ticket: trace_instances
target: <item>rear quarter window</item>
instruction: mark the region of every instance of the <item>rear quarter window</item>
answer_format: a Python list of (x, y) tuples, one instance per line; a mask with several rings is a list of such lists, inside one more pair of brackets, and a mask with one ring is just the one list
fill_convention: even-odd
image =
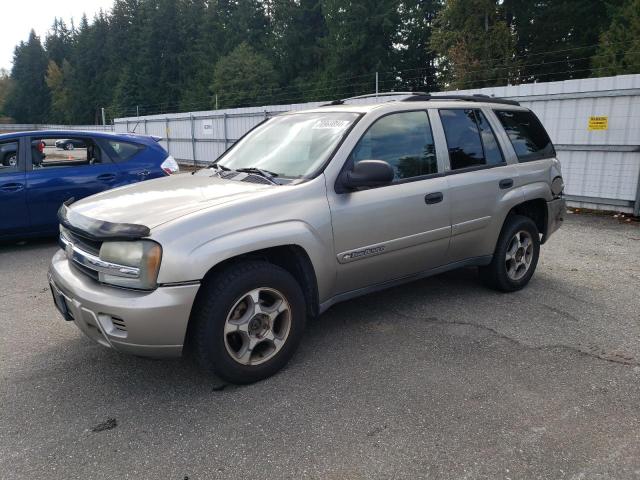
[(497, 116), (505, 130), (510, 140), (519, 161), (522, 162), (531, 161), (555, 156), (555, 151), (551, 141), (546, 131), (536, 116), (530, 111), (508, 110), (494, 110)]
[(145, 148), (143, 145), (128, 142), (113, 140), (107, 140), (107, 144), (109, 148), (111, 155), (115, 160), (120, 162), (125, 161), (131, 158), (141, 151)]

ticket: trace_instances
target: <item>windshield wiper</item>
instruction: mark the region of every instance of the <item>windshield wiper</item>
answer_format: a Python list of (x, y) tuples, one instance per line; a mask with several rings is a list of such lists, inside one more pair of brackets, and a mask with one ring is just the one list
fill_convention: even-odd
[(209, 166), (206, 168), (213, 169), (218, 169), (224, 171), (230, 171), (231, 169), (225, 166), (221, 165), (217, 163), (214, 163)]
[(274, 172), (254, 167), (247, 167), (235, 169), (235, 171), (245, 173), (256, 174), (265, 178), (266, 178), (274, 183), (276, 183), (274, 179), (278, 174)]

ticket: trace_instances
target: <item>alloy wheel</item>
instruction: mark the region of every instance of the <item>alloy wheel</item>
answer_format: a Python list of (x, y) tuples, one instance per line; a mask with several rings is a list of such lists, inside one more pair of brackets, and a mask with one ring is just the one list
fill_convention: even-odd
[(533, 258), (534, 249), (533, 240), (529, 232), (522, 230), (516, 233), (511, 239), (508, 246), (505, 259), (506, 270), (509, 278), (514, 281), (518, 281), (526, 275), (530, 268)]
[(244, 365), (258, 365), (271, 359), (283, 348), (291, 328), (291, 307), (283, 294), (275, 289), (264, 287), (252, 290), (241, 296), (228, 313), (224, 327), (224, 340), (226, 349), (230, 356), (237, 362)]

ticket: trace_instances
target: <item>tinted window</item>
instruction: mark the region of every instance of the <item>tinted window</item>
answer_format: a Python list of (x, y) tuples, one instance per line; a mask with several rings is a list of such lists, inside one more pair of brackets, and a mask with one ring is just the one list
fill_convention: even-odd
[(482, 111), (476, 109), (475, 113), (481, 136), (485, 158), (488, 165), (496, 165), (504, 162), (504, 159), (495, 135)]
[(110, 140), (107, 142), (113, 151), (116, 161), (123, 161), (127, 160), (137, 154), (143, 147), (140, 145), (127, 142), (115, 141)]
[(479, 128), (476, 122), (474, 110), (470, 109), (451, 109), (439, 111), (445, 133), (448, 147), (451, 169), (456, 170), (486, 164), (480, 134)]
[(423, 111), (417, 112), (407, 112), (388, 115), (375, 122), (361, 138), (351, 154), (350, 159), (354, 163), (363, 160), (384, 160), (392, 166), (397, 180), (437, 173), (437, 163), (433, 138), (427, 113)]
[(505, 110), (503, 111), (496, 111), (497, 116), (505, 129), (513, 146), (519, 161), (528, 161), (555, 156), (555, 152), (552, 144), (545, 130), (538, 119), (532, 112), (528, 111)]
[(89, 138), (79, 138), (67, 137), (63, 138), (41, 137), (31, 137), (31, 159), (33, 170), (83, 166), (89, 166), (103, 162), (102, 150)]
[(0, 143), (0, 174), (7, 172), (15, 172), (18, 168), (18, 162), (19, 158), (18, 153), (18, 141), (12, 140), (13, 141), (4, 142)]

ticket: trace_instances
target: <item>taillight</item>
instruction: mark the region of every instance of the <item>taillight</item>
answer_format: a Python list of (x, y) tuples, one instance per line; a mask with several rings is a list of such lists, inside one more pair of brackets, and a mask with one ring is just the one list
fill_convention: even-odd
[(179, 166), (175, 159), (170, 154), (163, 162), (161, 165), (162, 170), (168, 175), (174, 174), (179, 172)]

